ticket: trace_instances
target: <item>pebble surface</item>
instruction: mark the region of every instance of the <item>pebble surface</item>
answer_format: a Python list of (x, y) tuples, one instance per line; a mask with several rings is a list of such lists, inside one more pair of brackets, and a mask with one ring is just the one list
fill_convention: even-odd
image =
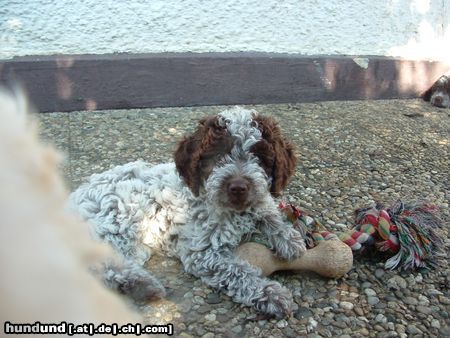
[[(344, 229), (352, 225), (354, 209), (380, 201), (388, 204), (399, 198), (406, 200), (428, 199), (441, 208), (441, 217), (447, 225), (439, 232), (444, 241), (444, 252), (448, 254), (450, 247), (448, 226), (449, 212), (449, 184), (450, 110), (439, 109), (419, 100), (382, 100), (251, 106), (261, 113), (273, 115), (278, 119), (282, 128), (298, 149), (299, 163), (295, 174), (283, 198), (319, 217), (332, 230)], [(250, 308), (233, 303), (230, 298), (207, 287), (199, 280), (185, 273), (177, 260), (154, 255), (148, 264), (167, 289), (167, 298), (139, 306), (146, 324), (174, 324), (176, 336), (185, 337), (399, 337), (420, 336), (443, 337), (450, 335), (450, 268), (446, 256), (436, 259), (437, 269), (429, 271), (402, 272), (385, 270), (382, 261), (374, 257), (356, 257), (353, 269), (340, 280), (329, 280), (310, 273), (297, 274), (286, 272), (270, 276), (292, 290), (295, 303), (292, 315), (278, 320), (260, 315)], [(193, 108), (170, 108), (38, 114), (42, 135), (67, 155), (62, 169), (69, 186), (74, 190), (87, 176), (127, 162), (142, 159), (154, 164), (170, 161), (173, 150), (180, 138), (194, 128), (200, 117), (221, 111), (226, 107), (197, 107)]]

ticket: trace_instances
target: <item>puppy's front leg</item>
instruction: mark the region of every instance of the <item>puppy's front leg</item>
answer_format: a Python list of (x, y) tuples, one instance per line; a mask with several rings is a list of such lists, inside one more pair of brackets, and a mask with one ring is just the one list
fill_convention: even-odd
[(274, 250), (277, 256), (288, 260), (292, 260), (300, 256), (304, 252), (306, 251), (306, 246), (301, 233), (294, 228), (291, 224), (284, 221), (278, 208), (271, 213), (262, 218), (261, 231), (266, 235), (273, 250)]
[(261, 276), (261, 270), (251, 265), (247, 262), (235, 256), (233, 251), (227, 248), (219, 250), (210, 248), (200, 251), (190, 251), (180, 257), (187, 272), (201, 278), (203, 282), (212, 287), (220, 290), (224, 292), (236, 302), (256, 308), (258, 311), (279, 317), (283, 317), (291, 312), (292, 304), (292, 297), (289, 290), (281, 286), (278, 282), (272, 281)]

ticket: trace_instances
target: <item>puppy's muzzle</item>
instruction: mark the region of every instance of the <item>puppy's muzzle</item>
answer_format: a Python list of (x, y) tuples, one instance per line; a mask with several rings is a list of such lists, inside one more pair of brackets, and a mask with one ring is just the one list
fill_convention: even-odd
[(433, 104), (437, 106), (442, 107), (443, 105), (443, 98), (440, 96), (436, 96), (434, 99), (434, 100)]
[(228, 199), (231, 205), (238, 210), (246, 207), (248, 200), (249, 193), (250, 187), (250, 183), (248, 179), (241, 177), (236, 177), (229, 180), (227, 186), (227, 191)]

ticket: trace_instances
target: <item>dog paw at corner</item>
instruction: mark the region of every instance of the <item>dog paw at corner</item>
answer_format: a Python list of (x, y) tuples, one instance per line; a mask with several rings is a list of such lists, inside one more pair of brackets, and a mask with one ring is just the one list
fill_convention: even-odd
[(263, 288), (263, 294), (261, 298), (257, 300), (254, 306), (258, 311), (274, 316), (278, 318), (282, 318), (291, 314), (293, 301), (292, 295), (290, 291), (286, 288), (282, 286), (277, 282), (271, 281)]

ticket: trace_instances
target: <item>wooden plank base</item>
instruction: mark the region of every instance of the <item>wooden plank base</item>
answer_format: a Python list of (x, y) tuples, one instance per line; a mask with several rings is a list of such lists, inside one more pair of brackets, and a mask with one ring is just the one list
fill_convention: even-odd
[(287, 103), (338, 100), (407, 98), (417, 97), (433, 83), (441, 74), (450, 69), (450, 65), (442, 62), (410, 61), (385, 57), (317, 56), (304, 56), (285, 54), (248, 53), (166, 53), (160, 54), (59, 55), (53, 56), (20, 57), (9, 60), (0, 60), (0, 83), (8, 85), (18, 83), (25, 87), (40, 112), (127, 108), (211, 105)]

